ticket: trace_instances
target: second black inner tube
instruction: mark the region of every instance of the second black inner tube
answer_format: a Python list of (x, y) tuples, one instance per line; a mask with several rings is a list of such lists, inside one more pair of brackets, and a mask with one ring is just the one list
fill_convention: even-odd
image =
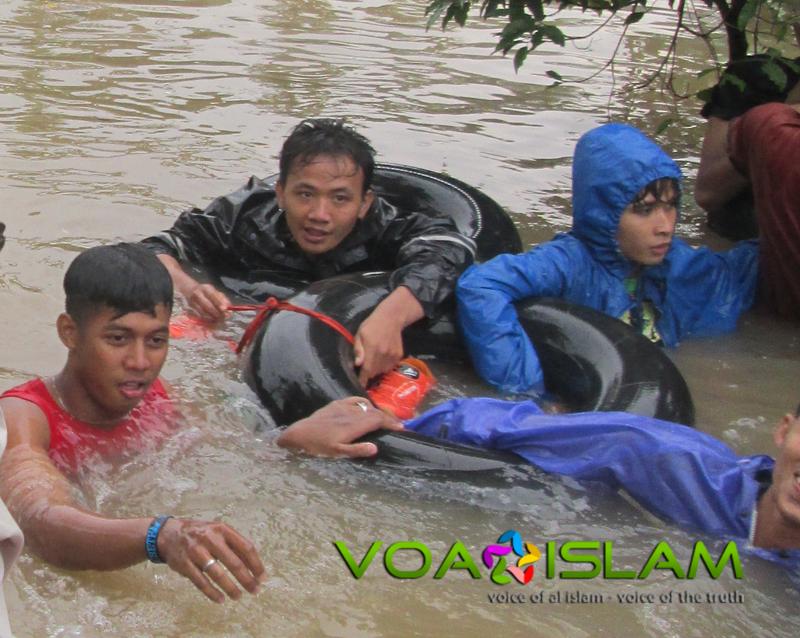
[[(518, 305), (519, 316), (540, 357), (548, 390), (565, 401), (569, 411), (625, 411), (691, 425), (695, 419), (692, 399), (682, 375), (662, 350), (620, 321), (589, 308), (577, 306), (561, 300), (532, 300)], [(329, 327), (310, 317), (282, 311), (271, 318), (258, 334), (245, 360), (245, 377), (279, 426), (285, 426), (305, 417), (335, 399), (356, 395), (366, 396), (352, 365), (352, 346)], [(389, 291), (387, 273), (368, 273), (342, 276), (316, 282), (291, 299), (291, 303), (313, 309), (336, 319), (353, 333)], [(380, 458), (394, 462), (441, 469), (469, 469), (482, 457), (491, 465), (517, 458), (451, 444), (410, 433), (378, 433), (371, 437), (379, 442)], [(434, 322), (423, 320), (403, 332), (406, 351), (419, 355), (466, 358), (451, 313)], [(431, 452), (438, 445), (442, 454)]]

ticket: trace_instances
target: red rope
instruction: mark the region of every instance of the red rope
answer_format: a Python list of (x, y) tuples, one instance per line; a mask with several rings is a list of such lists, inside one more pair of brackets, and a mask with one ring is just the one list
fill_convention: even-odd
[(264, 304), (230, 305), (228, 310), (239, 312), (245, 312), (252, 311), (258, 313), (247, 327), (236, 348), (236, 353), (240, 354), (250, 343), (265, 320), (274, 312), (285, 310), (302, 314), (315, 318), (339, 333), (352, 345), (354, 341), (353, 335), (339, 322), (319, 312), (298, 306), (271, 296)]

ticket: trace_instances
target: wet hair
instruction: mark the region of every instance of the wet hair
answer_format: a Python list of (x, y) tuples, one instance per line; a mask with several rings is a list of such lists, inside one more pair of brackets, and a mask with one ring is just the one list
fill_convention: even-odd
[(173, 304), (173, 286), (168, 272), (152, 251), (138, 244), (121, 243), (113, 245), (93, 247), (85, 251), (73, 260), (66, 272), (63, 283), (66, 296), (66, 311), (79, 326), (91, 316), (107, 308), (113, 309), (120, 316), (133, 312), (144, 312), (155, 316), (157, 305), (163, 305), (171, 311)]
[(341, 119), (323, 118), (309, 118), (296, 125), (282, 146), (279, 162), (279, 182), (284, 186), (292, 168), (298, 163), (302, 166), (310, 163), (319, 156), (348, 157), (363, 171), (364, 178), (363, 193), (370, 189), (375, 163), (374, 158), (375, 152), (369, 141)]
[(681, 192), (678, 180), (672, 178), (664, 177), (655, 180), (649, 183), (639, 191), (635, 195), (631, 203), (635, 207), (642, 204), (648, 195), (652, 195), (658, 202), (666, 202), (664, 198), (669, 191), (675, 194), (676, 208), (679, 208)]

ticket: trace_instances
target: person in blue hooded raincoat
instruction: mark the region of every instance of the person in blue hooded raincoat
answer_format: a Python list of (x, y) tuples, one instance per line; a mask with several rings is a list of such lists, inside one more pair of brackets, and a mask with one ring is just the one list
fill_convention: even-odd
[(684, 337), (719, 335), (733, 330), (741, 313), (753, 305), (757, 276), (758, 250), (756, 241), (746, 241), (725, 252), (714, 252), (706, 248), (693, 248), (673, 236), (678, 213), (681, 173), (675, 162), (642, 132), (626, 124), (605, 124), (586, 133), (577, 143), (573, 164), (573, 229), (520, 255), (505, 254), (466, 270), (457, 285), (458, 318), (463, 337), (479, 375), (502, 392), (543, 392), (543, 374), (534, 348), (518, 320), (514, 302), (533, 297), (556, 297), (594, 308), (627, 322), (653, 340), (674, 348)]
[(595, 482), (626, 491), (643, 507), (661, 518), (730, 540), (746, 540), (750, 552), (790, 569), (800, 587), (800, 410), (785, 414), (777, 423), (773, 436), (778, 452), (775, 458), (765, 455), (738, 456), (731, 448), (713, 437), (689, 427), (647, 417), (618, 412), (594, 412), (563, 414), (546, 414), (532, 401), (513, 402), (484, 398), (451, 399), (404, 424), (408, 430), (462, 444), (512, 452), (546, 472), (568, 476), (583, 482)]
[[(593, 483), (625, 491), (645, 509), (666, 520), (730, 540), (747, 541), (752, 552), (793, 569), (800, 568), (800, 410), (783, 415), (774, 429), (774, 441), (778, 450), (775, 459), (765, 454), (740, 456), (718, 439), (687, 426), (623, 412), (591, 412), (564, 414), (546, 414), (532, 401), (514, 402), (488, 398), (451, 399), (404, 423), (405, 430), (456, 443), (510, 452), (547, 473), (568, 476), (591, 487)], [(327, 422), (311, 419), (299, 421), (280, 433), (278, 445), (317, 456), (340, 457), (372, 456), (379, 452), (375, 442), (359, 440), (362, 435), (387, 425), (386, 415), (374, 408), (357, 405), (364, 400), (356, 397), (339, 401), (327, 411), (338, 418)], [(372, 415), (378, 419), (355, 418)]]

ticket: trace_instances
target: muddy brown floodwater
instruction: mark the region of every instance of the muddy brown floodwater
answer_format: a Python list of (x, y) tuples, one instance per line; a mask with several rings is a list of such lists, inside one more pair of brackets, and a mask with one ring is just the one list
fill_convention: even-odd
[[(179, 210), (235, 189), (251, 174), (272, 174), (281, 141), (298, 118), (316, 115), (346, 116), (372, 140), (383, 160), (445, 171), (483, 189), (510, 210), (528, 246), (569, 227), (570, 157), (579, 134), (613, 117), (653, 131), (665, 116), (676, 120), (659, 140), (683, 167), (691, 191), (703, 126), (697, 102), (678, 102), (652, 88), (619, 92), (654, 66), (668, 39), (668, 10), (651, 12), (624, 41), (614, 75), (608, 70), (581, 84), (550, 85), (549, 68), (571, 78), (588, 77), (614, 49), (615, 37), (598, 35), (573, 47), (538, 51), (516, 75), (510, 61), (490, 55), (495, 27), (476, 23), (467, 29), (425, 32), (424, 3), (377, 0), (159, 0), (79, 1), (6, 0), (0, 4), (0, 173), (8, 240), (0, 259), (1, 389), (58, 369), (65, 358), (53, 327), (63, 303), (60, 284), (64, 268), (79, 251), (100, 243), (136, 239), (169, 226)], [(511, 473), (500, 482), (478, 485), (338, 462), (300, 459), (275, 448), (267, 417), (243, 382), (223, 338), (198, 344), (174, 343), (164, 375), (176, 388), (188, 417), (188, 427), (161, 451), (118, 468), (97, 468), (84, 481), (86, 505), (116, 515), (176, 514), (224, 519), (254, 538), (271, 575), (261, 595), (223, 606), (211, 605), (187, 582), (162, 567), (143, 565), (116, 573), (68, 573), (25, 554), (5, 586), (17, 636), (485, 636), (490, 632), (508, 636), (797, 636), (798, 595), (780, 570), (755, 558), (744, 558), (745, 578), (677, 580), (660, 572), (644, 580), (537, 580), (525, 587), (499, 587), (455, 569), (442, 578), (395, 579), (385, 572), (380, 552), (361, 580), (353, 579), (332, 544), (341, 539), (360, 558), (374, 540), (424, 542), (436, 567), (454, 541), (461, 540), (474, 558), (505, 529), (518, 529), (529, 542), (581, 540), (614, 541), (614, 568), (639, 570), (657, 541), (667, 540), (684, 563), (696, 537), (653, 519), (615, 495), (602, 495), (553, 478), (538, 483), (534, 472)], [(684, 344), (673, 355), (694, 393), (700, 426), (743, 453), (770, 452), (772, 423), (799, 401), (800, 346), (796, 327), (749, 314), (736, 335)], [(484, 392), (473, 376), (446, 368), (436, 399)], [(708, 234), (688, 192), (679, 229), (690, 241), (726, 245)], [(707, 51), (690, 39), (680, 41), (682, 66), (688, 77), (707, 64)]]

